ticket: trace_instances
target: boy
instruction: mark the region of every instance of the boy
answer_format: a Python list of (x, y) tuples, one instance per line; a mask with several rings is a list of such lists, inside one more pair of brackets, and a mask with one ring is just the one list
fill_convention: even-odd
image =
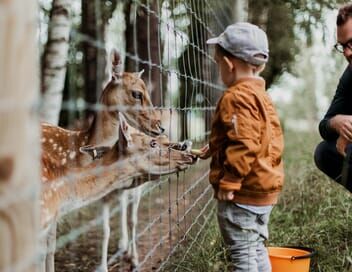
[(228, 88), (219, 101), (213, 119), (209, 148), (203, 148), (200, 157), (204, 159), (212, 155), (210, 170), (210, 180), (215, 192), (215, 196), (218, 200), (218, 220), (221, 233), (228, 248), (233, 266), (233, 271), (262, 272), (272, 271), (267, 251), (263, 242), (268, 239), (268, 222), (272, 207), (277, 201), (278, 195), (282, 188), (284, 178), (282, 161), (283, 143), (283, 136), (278, 117), (271, 101), (265, 90), (265, 82), (259, 75), (268, 60), (268, 42), (265, 32), (256, 26), (248, 23), (237, 23), (227, 27), (219, 37), (208, 40), (207, 44), (215, 44), (215, 59), (219, 67), (222, 80)]

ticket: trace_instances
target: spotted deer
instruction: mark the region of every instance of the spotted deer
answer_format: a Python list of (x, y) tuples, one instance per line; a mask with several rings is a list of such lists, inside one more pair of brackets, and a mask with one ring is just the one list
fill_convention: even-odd
[[(120, 191), (120, 226), (119, 255), (131, 265), (131, 271), (138, 266), (138, 253), (136, 239), (137, 236), (136, 231), (138, 220), (138, 209), (142, 194), (143, 187), (146, 183), (146, 181), (151, 181), (155, 179), (159, 179), (161, 175), (166, 175), (175, 171), (169, 169), (169, 164), (173, 169), (172, 162), (165, 160), (160, 160), (160, 157), (155, 157), (160, 161), (155, 163), (166, 167), (164, 171), (159, 171), (156, 173), (153, 169), (153, 163), (149, 163), (148, 173), (142, 176), (134, 177), (132, 185), (124, 190)], [(177, 143), (170, 143), (166, 135), (158, 136), (158, 141), (151, 141), (150, 144), (155, 146), (160, 145), (170, 148), (175, 151), (176, 150), (186, 155), (188, 159), (186, 164), (192, 164), (196, 162), (196, 157), (190, 154), (192, 143), (191, 141), (185, 141)], [(100, 271), (107, 272), (108, 270), (107, 264), (108, 242), (110, 234), (109, 217), (110, 219), (110, 208), (108, 202), (109, 195), (104, 202), (103, 210), (104, 238), (102, 250), (102, 263)], [(108, 147), (101, 146), (97, 147), (82, 147), (80, 151), (89, 153), (94, 160), (98, 159), (110, 149)], [(130, 224), (127, 223), (127, 212), (129, 197), (132, 199), (132, 205), (130, 219)], [(183, 162), (179, 161), (179, 167), (186, 168)], [(130, 127), (128, 131), (136, 131), (134, 128)], [(148, 155), (148, 160), (153, 160), (153, 158)], [(160, 155), (160, 156), (164, 156), (163, 151)], [(174, 160), (173, 156), (170, 160)], [(149, 162), (142, 162), (145, 164)]]
[[(188, 152), (180, 151), (180, 148), (174, 144), (169, 143), (167, 137), (163, 135), (154, 137), (145, 134), (129, 126), (127, 122), (120, 112), (119, 133), (119, 139), (112, 147), (108, 146), (85, 146), (80, 148), (81, 152), (86, 154), (92, 158), (92, 162), (83, 166), (74, 167), (70, 169), (63, 166), (58, 162), (53, 162), (51, 157), (42, 156), (42, 168), (46, 167), (49, 171), (43, 172), (43, 177), (41, 197), (41, 225), (45, 233), (50, 235), (50, 228), (56, 225), (57, 219), (73, 210), (89, 204), (105, 196), (114, 190), (121, 190), (133, 187), (150, 179), (150, 177), (170, 174), (183, 169), (193, 162), (193, 158)], [(103, 264), (102, 267), (106, 266), (105, 272), (107, 270), (106, 260), (107, 256), (107, 246), (105, 242), (102, 257)], [(53, 255), (50, 264), (47, 262), (45, 271), (54, 271)]]
[[(42, 136), (42, 161), (46, 161), (42, 169), (42, 178), (44, 183), (48, 178), (49, 172), (56, 171), (65, 172), (72, 168), (86, 166), (94, 160), (85, 153), (80, 152), (80, 147), (87, 145), (102, 145), (111, 146), (118, 140), (118, 131), (119, 123), (118, 112), (123, 111), (128, 122), (138, 129), (149, 135), (160, 135), (164, 130), (160, 125), (160, 120), (158, 112), (153, 109), (149, 94), (141, 77), (143, 71), (136, 73), (122, 72), (121, 59), (119, 53), (114, 49), (111, 55), (112, 75), (110, 80), (102, 92), (100, 99), (102, 110), (97, 112), (89, 128), (85, 130), (76, 131), (64, 129), (60, 127), (45, 123), (41, 124)], [(56, 227), (52, 226), (48, 236), (47, 243), (51, 253), (55, 250), (55, 242), (53, 237), (56, 237)], [(51, 267), (53, 262), (49, 261), (49, 267)]]
[(118, 138), (118, 112), (122, 110), (128, 122), (136, 128), (150, 135), (160, 135), (164, 130), (160, 125), (160, 116), (153, 108), (150, 97), (143, 80), (141, 78), (143, 71), (135, 73), (122, 72), (120, 56), (116, 50), (113, 50), (111, 55), (112, 63), (112, 76), (102, 93), (99, 101), (103, 109), (97, 112), (89, 128), (85, 130), (77, 131), (68, 130), (63, 128), (46, 123), (42, 123), (41, 127), (42, 133), (41, 144), (42, 142), (42, 154), (51, 161), (60, 162), (61, 166), (65, 168), (82, 166), (91, 162), (91, 157), (78, 151), (81, 146), (98, 144), (103, 145), (112, 146)]

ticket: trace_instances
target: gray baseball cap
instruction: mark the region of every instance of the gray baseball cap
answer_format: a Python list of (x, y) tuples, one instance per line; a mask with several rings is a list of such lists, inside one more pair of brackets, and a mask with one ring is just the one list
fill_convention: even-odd
[(245, 61), (254, 65), (261, 65), (268, 62), (269, 55), (268, 40), (265, 32), (257, 26), (249, 23), (244, 22), (240, 22), (228, 26), (223, 33), (222, 33), (217, 37), (207, 40), (207, 44), (217, 44), (234, 56)]

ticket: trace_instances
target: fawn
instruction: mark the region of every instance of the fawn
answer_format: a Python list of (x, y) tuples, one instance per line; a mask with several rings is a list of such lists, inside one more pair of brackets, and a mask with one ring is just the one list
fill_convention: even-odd
[[(163, 135), (154, 137), (145, 134), (129, 126), (121, 113), (119, 113), (119, 139), (112, 147), (106, 146), (85, 146), (80, 148), (81, 152), (87, 154), (92, 158), (92, 162), (84, 166), (74, 167), (70, 169), (61, 166), (60, 163), (54, 167), (55, 163), (42, 156), (42, 161), (43, 167), (47, 167), (48, 171), (46, 175), (47, 180), (43, 183), (43, 187), (41, 197), (41, 226), (49, 236), (54, 236), (51, 229), (56, 227), (57, 219), (73, 210), (89, 204), (107, 195), (114, 190), (130, 188), (137, 186), (153, 177), (169, 174), (183, 169), (194, 162), (192, 157), (188, 152), (179, 150), (181, 145), (176, 145), (173, 143), (169, 143), (167, 137)], [(47, 246), (51, 247), (48, 253), (46, 264), (46, 271), (54, 271), (54, 257), (55, 245), (49, 243)], [(105, 241), (103, 252), (103, 267), (106, 266), (107, 246)]]

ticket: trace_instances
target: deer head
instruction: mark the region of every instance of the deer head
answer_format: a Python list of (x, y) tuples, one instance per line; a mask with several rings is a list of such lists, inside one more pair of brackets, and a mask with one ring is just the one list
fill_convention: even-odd
[[(72, 210), (83, 206), (104, 196), (113, 190), (129, 188), (135, 186), (135, 179), (139, 182), (144, 182), (160, 176), (176, 172), (185, 168), (194, 162), (193, 157), (188, 152), (172, 148), (182, 146), (169, 143), (167, 137), (163, 135), (154, 137), (149, 136), (131, 127), (121, 113), (119, 113), (119, 139), (114, 146), (85, 146), (80, 148), (80, 151), (87, 154), (93, 158), (92, 162), (85, 166), (77, 167), (68, 169), (51, 157), (44, 153), (42, 156), (42, 165), (46, 169), (42, 176), (42, 198), (41, 223), (43, 227), (47, 226), (51, 221)], [(132, 177), (133, 181), (129, 182)]]
[[(54, 161), (67, 168), (88, 165), (91, 161), (90, 157), (84, 155), (79, 152), (80, 146), (101, 144), (111, 146), (115, 144), (118, 138), (118, 111), (124, 111), (126, 118), (131, 125), (150, 135), (160, 135), (164, 130), (160, 125), (160, 119), (157, 111), (153, 110), (151, 101), (140, 73), (127, 73), (122, 71), (120, 56), (115, 49), (112, 54), (112, 76), (110, 81), (104, 89), (100, 98), (100, 102), (104, 107), (103, 111), (98, 111), (93, 121), (90, 125), (89, 129), (78, 131), (67, 130), (53, 125), (42, 123), (42, 141), (43, 159), (50, 158), (50, 161)], [(47, 167), (42, 169), (47, 171)], [(50, 166), (47, 162), (46, 165)]]
[(103, 91), (100, 102), (104, 105), (117, 109), (111, 112), (111, 116), (118, 118), (118, 112), (122, 110), (127, 120), (132, 126), (145, 133), (152, 136), (159, 135), (165, 131), (160, 125), (160, 115), (154, 108), (145, 84), (141, 77), (144, 71), (142, 71), (135, 73), (122, 72), (122, 67), (120, 55), (115, 49), (111, 52), (112, 68), (112, 78)]
[[(124, 114), (119, 113), (119, 140), (113, 147), (101, 146), (89, 146), (81, 147), (80, 151), (90, 155), (93, 160), (99, 159), (103, 160), (103, 164), (109, 164), (114, 161), (127, 158), (130, 163), (129, 165), (142, 175), (146, 174), (154, 176), (164, 175), (176, 172), (185, 168), (194, 162), (194, 157), (189, 154), (187, 150), (191, 148), (191, 142), (177, 144), (169, 142), (167, 136), (163, 135), (153, 137), (146, 134), (135, 129), (129, 125), (123, 115)], [(186, 147), (185, 145), (190, 145)]]

